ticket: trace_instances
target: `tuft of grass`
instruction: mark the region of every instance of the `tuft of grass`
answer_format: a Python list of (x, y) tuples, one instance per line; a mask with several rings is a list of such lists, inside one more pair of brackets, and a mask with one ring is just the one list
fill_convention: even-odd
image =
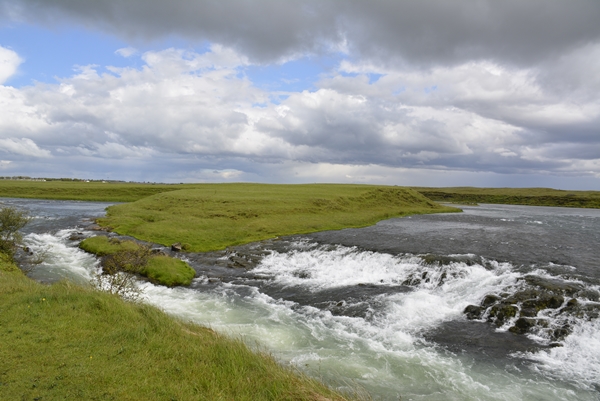
[(18, 267), (13, 261), (11, 257), (5, 253), (1, 252), (0, 253), (0, 272), (20, 273), (21, 271)]
[(134, 274), (140, 274), (148, 278), (155, 283), (167, 286), (189, 285), (195, 275), (195, 270), (185, 262), (181, 260), (162, 255), (150, 255), (149, 250), (136, 242), (131, 240), (122, 241), (117, 239), (111, 239), (105, 236), (98, 236), (85, 239), (80, 243), (79, 247), (87, 252), (92, 253), (98, 256), (109, 256), (130, 251), (134, 252), (141, 251), (149, 256), (144, 258), (143, 266), (121, 266), (127, 271)]
[(458, 209), (439, 205), (413, 190), (399, 187), (323, 184), (297, 185), (246, 184), (206, 184), (200, 188), (172, 191), (151, 196), (132, 203), (111, 206), (107, 210), (107, 216), (98, 220), (99, 224), (112, 227), (118, 234), (129, 235), (144, 240), (167, 245), (177, 242), (189, 244), (191, 251), (209, 251), (280, 236), (371, 225), (384, 219), (415, 214), (461, 211)]
[(0, 275), (0, 398), (9, 400), (26, 399), (61, 400), (69, 399), (144, 400), (152, 399), (171, 400), (342, 400), (347, 399), (320, 383), (281, 366), (269, 355), (252, 353), (242, 342), (221, 336), (211, 330), (177, 320), (150, 306), (125, 302), (115, 296), (64, 282), (48, 286), (37, 283), (21, 274), (1, 270)]
[(413, 187), (414, 190), (435, 201), (468, 204), (486, 203), (495, 204), (510, 204), (536, 206), (574, 207), (581, 208), (600, 208), (600, 191), (574, 191), (560, 190), (545, 188), (486, 188), (464, 187), (431, 188), (427, 187)]
[(190, 284), (195, 275), (195, 271), (184, 261), (166, 256), (159, 255), (149, 259), (146, 267), (142, 270), (142, 274), (149, 278), (153, 281), (167, 286), (186, 285)]

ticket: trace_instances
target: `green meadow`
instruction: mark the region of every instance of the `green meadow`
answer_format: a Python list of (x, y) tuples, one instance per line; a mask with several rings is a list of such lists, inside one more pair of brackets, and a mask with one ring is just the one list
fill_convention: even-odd
[(442, 206), (407, 188), (358, 185), (340, 185), (322, 184), (300, 185), (238, 184), (207, 184), (193, 189), (171, 191), (150, 196), (131, 203), (115, 205), (107, 208), (107, 217), (98, 219), (98, 223), (120, 234), (132, 236), (142, 240), (168, 245), (178, 241), (192, 251), (209, 251), (285, 235), (367, 226), (388, 218), (417, 214), (460, 211), (458, 209)]

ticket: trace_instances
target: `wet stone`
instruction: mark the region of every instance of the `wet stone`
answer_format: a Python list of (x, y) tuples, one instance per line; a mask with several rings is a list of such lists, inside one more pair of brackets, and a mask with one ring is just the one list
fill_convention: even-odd
[(489, 316), (488, 317), (488, 321), (494, 322), (498, 326), (502, 326), (505, 322), (511, 318), (515, 317), (519, 309), (515, 305), (500, 303), (493, 306), (490, 310)]
[(488, 307), (496, 303), (500, 300), (500, 297), (499, 297), (495, 295), (487, 295), (483, 300), (481, 304), (482, 306), (487, 308)]
[(581, 284), (575, 283), (571, 283), (555, 279), (547, 278), (534, 275), (527, 275), (522, 279), (529, 284), (543, 289), (543, 290), (552, 292), (556, 294), (563, 294), (571, 296), (578, 292), (584, 290), (584, 288)]
[(520, 318), (516, 320), (515, 324), (511, 327), (510, 326), (509, 331), (518, 334), (524, 334), (530, 330), (531, 328), (535, 326), (537, 322), (536, 319), (529, 318), (525, 317), (520, 317)]
[(520, 316), (527, 317), (533, 317), (537, 316), (538, 312), (539, 311), (535, 308), (522, 308), (520, 312)]
[(474, 305), (469, 305), (464, 309), (463, 313), (465, 314), (468, 319), (472, 320), (481, 318), (484, 309), (481, 307)]

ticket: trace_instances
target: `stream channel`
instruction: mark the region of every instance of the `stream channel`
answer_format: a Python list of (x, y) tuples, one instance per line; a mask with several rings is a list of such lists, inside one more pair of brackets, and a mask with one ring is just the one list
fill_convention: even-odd
[[(198, 274), (190, 287), (167, 288), (139, 280), (144, 300), (173, 315), (243, 339), (249, 346), (270, 352), (284, 364), (290, 364), (340, 390), (358, 389), (378, 400), (600, 400), (600, 210), (498, 205), (463, 206), (464, 213), (424, 215), (390, 219), (369, 227), (278, 238), (205, 254), (166, 252), (188, 261)], [(26, 254), (20, 261), (31, 277), (47, 284), (64, 278), (85, 284), (98, 268), (98, 259), (78, 249), (80, 239), (99, 234), (89, 229), (94, 217), (102, 216), (108, 203), (10, 199), (1, 199), (0, 204), (27, 210), (34, 219), (24, 229), (25, 243), (42, 263), (28, 266)]]

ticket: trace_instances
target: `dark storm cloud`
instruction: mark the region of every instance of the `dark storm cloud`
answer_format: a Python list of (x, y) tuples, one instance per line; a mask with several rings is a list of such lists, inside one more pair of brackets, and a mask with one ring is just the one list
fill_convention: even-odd
[(59, 23), (65, 18), (77, 20), (82, 24), (132, 39), (152, 39), (172, 34), (199, 41), (208, 40), (236, 48), (254, 60), (271, 61), (306, 52), (316, 52), (344, 43), (351, 51), (384, 61), (404, 60), (413, 63), (450, 63), (468, 59), (494, 59), (521, 65), (539, 62), (600, 38), (600, 2), (596, 0), (474, 0), (470, 1), (424, 0), (395, 1), (327, 0), (284, 1), (278, 0), (210, 0), (200, 1), (178, 0), (99, 0), (91, 1), (69, 0), (0, 0), (5, 16), (50, 24)]

